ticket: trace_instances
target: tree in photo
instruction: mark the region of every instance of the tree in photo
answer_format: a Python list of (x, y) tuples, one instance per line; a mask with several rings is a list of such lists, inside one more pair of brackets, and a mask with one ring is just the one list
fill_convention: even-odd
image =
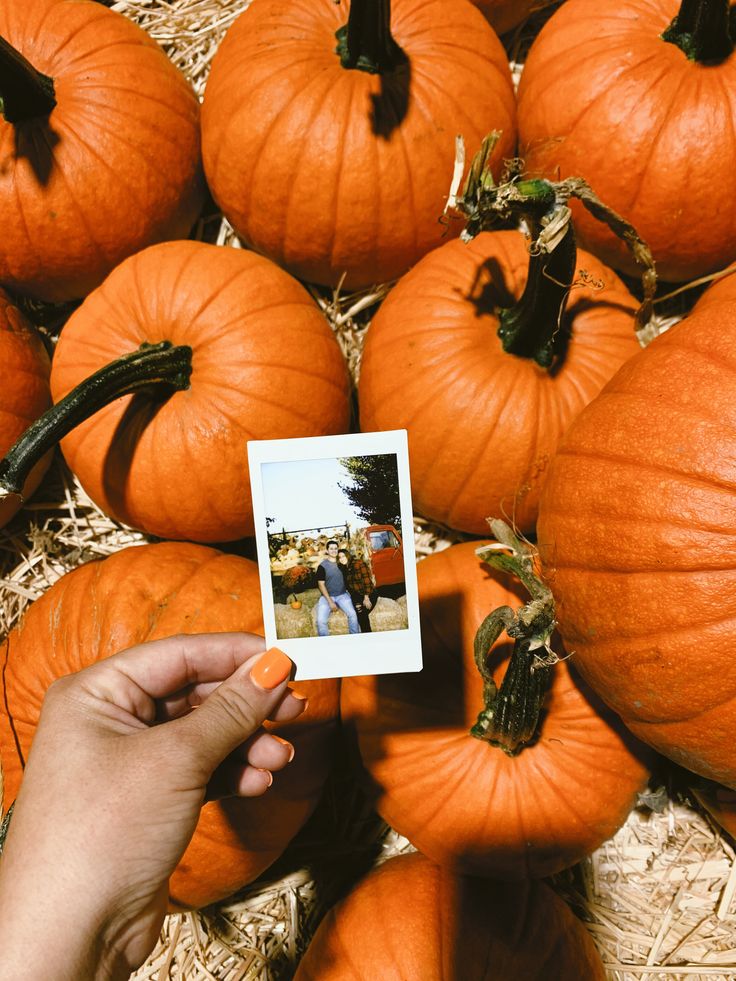
[(374, 454), (339, 459), (340, 463), (352, 480), (351, 484), (338, 484), (341, 490), (357, 513), (370, 524), (391, 524), (400, 529), (400, 507), (397, 459), (395, 454)]

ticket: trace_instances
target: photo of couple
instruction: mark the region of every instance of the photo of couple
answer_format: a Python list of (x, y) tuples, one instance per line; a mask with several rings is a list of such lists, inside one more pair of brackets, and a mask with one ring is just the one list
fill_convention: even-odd
[(277, 638), (322, 637), (363, 634), (408, 629), (397, 459), (395, 454), (374, 454), (362, 456), (266, 464), (262, 465), (268, 548)]
[(348, 549), (338, 547), (338, 542), (332, 539), (327, 542), (327, 555), (317, 568), (317, 585), (321, 595), (318, 601), (316, 617), (318, 636), (328, 636), (328, 621), (330, 613), (340, 609), (346, 614), (349, 634), (372, 632), (369, 614), (375, 604), (376, 598), (375, 584), (369, 567), (365, 561), (351, 555)]

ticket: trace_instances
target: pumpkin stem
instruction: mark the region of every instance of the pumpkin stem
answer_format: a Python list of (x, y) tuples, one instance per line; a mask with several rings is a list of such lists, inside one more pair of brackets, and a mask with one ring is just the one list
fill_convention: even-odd
[(26, 58), (0, 36), (0, 111), (8, 123), (14, 124), (37, 117), (48, 115), (56, 104), (53, 79), (36, 70)]
[(734, 48), (730, 27), (731, 13), (729, 0), (681, 0), (679, 12), (660, 37), (666, 42), (675, 44), (683, 51), (688, 59), (701, 63), (718, 63), (729, 57)]
[[(561, 322), (575, 275), (577, 252), (569, 209), (558, 204), (554, 190), (547, 181), (521, 181), (509, 187), (519, 196), (518, 209), (532, 232), (527, 280), (523, 294), (514, 306), (498, 310), (500, 324), (498, 334), (504, 350), (508, 353), (532, 359), (543, 368), (550, 368), (555, 357), (555, 343), (560, 331)], [(509, 210), (513, 211), (518, 203), (509, 201)]]
[(168, 340), (154, 344), (145, 343), (138, 349), (117, 359), (101, 369), (79, 384), (31, 425), (0, 461), (0, 501), (12, 495), (19, 495), (33, 466), (70, 431), (104, 406), (125, 395), (148, 389), (152, 386), (165, 386), (165, 391), (188, 389), (191, 372), (192, 349), (186, 345), (174, 346)]
[(501, 183), (496, 185), (490, 167), (491, 154), (498, 137), (498, 133), (490, 133), (473, 159), (461, 194), (456, 194), (464, 164), (464, 145), (461, 137), (457, 139), (455, 169), (447, 207), (457, 209), (466, 217), (466, 226), (460, 237), (467, 242), (481, 231), (493, 229), (500, 221), (524, 221), (531, 236), (529, 274), (524, 294), (515, 306), (498, 311), (501, 324), (498, 333), (507, 352), (535, 359), (544, 368), (551, 367), (562, 316), (574, 279), (576, 252), (568, 203), (571, 198), (577, 198), (596, 219), (603, 222), (626, 244), (634, 259), (642, 268), (642, 301), (635, 317), (635, 329), (642, 343), (652, 339), (651, 323), (657, 278), (651, 251), (632, 225), (602, 202), (583, 179), (574, 177), (555, 182), (540, 179), (518, 180), (521, 161), (508, 161)]
[[(489, 523), (498, 542), (478, 548), (477, 553), (484, 562), (503, 572), (515, 574), (527, 588), (531, 597), (530, 601), (515, 613), (510, 607), (502, 607), (489, 614), (479, 628), (474, 641), (475, 660), (484, 682), (484, 707), (470, 731), (471, 735), (500, 748), (509, 756), (517, 755), (536, 735), (539, 717), (557, 657), (550, 649), (550, 639), (556, 626), (552, 593), (535, 572), (533, 549), (519, 539), (503, 521), (494, 520)], [(493, 644), (504, 629), (514, 641), (512, 656), (500, 688), (496, 687), (488, 661), (488, 655)]]
[(351, 0), (348, 23), (339, 28), (335, 35), (338, 43), (336, 49), (343, 67), (347, 69), (356, 69), (375, 74), (386, 73), (407, 60), (406, 56), (394, 40), (390, 30), (391, 10), (390, 0)]

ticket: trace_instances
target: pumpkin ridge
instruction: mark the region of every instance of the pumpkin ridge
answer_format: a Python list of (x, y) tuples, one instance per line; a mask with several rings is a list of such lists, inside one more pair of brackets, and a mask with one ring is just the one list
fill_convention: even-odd
[(53, 148), (44, 130), (36, 130), (39, 136), (47, 146), (49, 155), (58, 178), (65, 186), (68, 198), (74, 207), (80, 222), (85, 232), (89, 244), (102, 262), (107, 264), (109, 260), (101, 246), (92, 234), (89, 221), (86, 214), (79, 203), (73, 181), (69, 180), (53, 151)]
[[(253, 368), (271, 369), (282, 372), (296, 372), (301, 375), (325, 383), (338, 391), (342, 391), (344, 386), (335, 380), (333, 373), (323, 374), (316, 371), (305, 371), (301, 366), (285, 364), (277, 361), (272, 363), (254, 360), (255, 361), (238, 361), (237, 366), (244, 369)], [(224, 379), (217, 382), (217, 387), (226, 390), (241, 391), (236, 384), (229, 385)], [(270, 404), (278, 405), (282, 403), (275, 402)]]
[[(147, 126), (159, 135), (170, 136), (170, 142), (177, 147), (179, 143), (179, 132), (168, 134), (166, 129), (158, 127), (153, 120), (140, 119), (132, 112), (126, 112), (128, 102), (122, 103), (118, 100), (107, 101), (88, 97), (80, 98), (75, 94), (81, 90), (88, 90), (92, 93), (100, 93), (99, 84), (85, 83), (74, 81), (75, 95), (65, 97), (68, 104), (79, 103), (81, 110), (94, 109), (102, 109), (108, 119), (115, 113), (125, 120), (133, 119), (138, 128)], [(118, 92), (126, 94), (138, 102), (146, 101), (164, 109), (171, 115), (176, 117), (186, 126), (191, 126), (194, 114), (186, 111), (175, 102), (156, 97), (148, 91), (106, 84), (104, 95), (110, 92)], [(114, 129), (110, 129), (106, 135), (119, 136)], [(125, 145), (138, 146), (137, 142)]]
[[(63, 126), (63, 130), (67, 132), (73, 140), (100, 163), (125, 190), (136, 207), (141, 207), (142, 203), (139, 197), (139, 190), (134, 181), (125, 180), (125, 174), (113, 168), (106, 157), (98, 152), (94, 144), (84, 139), (76, 129), (65, 118)], [(143, 160), (146, 166), (152, 166), (154, 161), (146, 157), (138, 146), (120, 138), (117, 130), (110, 130), (108, 136), (116, 140), (128, 150)]]
[[(284, 122), (290, 113), (301, 116), (304, 97), (308, 92), (313, 101), (308, 121), (300, 118), (299, 123), (300, 142), (297, 147), (291, 147), (290, 152), (297, 159), (304, 158), (301, 152), (309, 137), (309, 123), (318, 114), (325, 94), (329, 95), (334, 85), (334, 75), (326, 66), (317, 74), (311, 77), (278, 111), (269, 121), (262, 138), (259, 150), (253, 154), (255, 162), (252, 168), (247, 206), (240, 209), (242, 214), (248, 216), (245, 220), (249, 225), (249, 216), (253, 213), (252, 200), (254, 190), (260, 179), (259, 171), (271, 164), (267, 158), (271, 149), (269, 145), (275, 129)], [(282, 251), (288, 234), (289, 215), (298, 173), (298, 166), (290, 183), (287, 195), (287, 203), (283, 210), (283, 226), (279, 229), (273, 226), (275, 234), (277, 231)], [(302, 226), (298, 231), (299, 237), (305, 232)], [(248, 114), (248, 106), (244, 105), (241, 110)], [(310, 93), (313, 87), (316, 91), (314, 96)]]
[[(641, 179), (634, 182), (634, 194), (624, 209), (629, 213), (633, 212), (643, 193), (648, 171), (654, 159), (657, 142), (662, 136), (664, 129), (677, 105), (677, 101), (682, 98), (681, 89), (670, 90), (671, 98), (666, 106), (661, 105), (661, 95), (655, 102), (661, 112), (659, 123), (656, 133), (648, 133), (644, 159), (640, 161), (641, 165)], [(667, 81), (670, 74), (669, 66), (665, 66), (664, 72), (652, 85), (652, 90), (663, 81)], [(649, 91), (640, 93), (641, 102), (649, 95)]]
[[(700, 487), (714, 487), (733, 492), (735, 487), (734, 483), (708, 475), (691, 472), (685, 472), (676, 466), (655, 462), (649, 457), (645, 458), (633, 458), (622, 451), (618, 453), (604, 452), (598, 449), (592, 450), (584, 450), (578, 447), (573, 448), (563, 447), (557, 451), (557, 456), (581, 459), (591, 459), (598, 462), (615, 463), (635, 468), (640, 470), (657, 471), (675, 478), (682, 482)], [(554, 507), (549, 507), (550, 513)]]

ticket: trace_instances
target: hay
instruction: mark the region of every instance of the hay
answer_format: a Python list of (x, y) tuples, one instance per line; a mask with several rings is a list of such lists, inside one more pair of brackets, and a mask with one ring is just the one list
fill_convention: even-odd
[[(666, 981), (697, 978), (728, 981), (736, 976), (736, 867), (732, 845), (704, 816), (685, 802), (668, 800), (659, 814), (642, 807), (631, 814), (624, 827), (590, 858), (552, 880), (552, 884), (586, 922), (614, 981)], [(349, 762), (343, 759), (333, 773), (317, 812), (275, 866), (230, 901), (204, 911), (172, 915), (166, 918), (158, 945), (134, 978), (234, 981), (280, 981), (289, 977), (324, 911), (371, 866), (412, 846), (385, 825), (371, 810), (353, 781)], [(0, 535), (0, 637), (15, 625), (26, 606), (64, 574), (82, 563), (149, 540), (109, 519), (89, 500), (58, 458), (35, 498)], [(246, 0), (120, 0), (111, 6), (140, 24), (157, 39), (202, 96), (213, 54), (229, 25), (247, 5)], [(372, 313), (390, 287), (385, 284), (353, 295), (312, 288), (312, 293), (331, 324), (357, 382), (362, 344)], [(540, 0), (537, 13), (506, 41), (516, 80), (531, 40), (559, 0)], [(415, 520), (416, 549), (420, 558), (469, 537), (419, 518)], [(196, 237), (225, 246), (241, 247), (236, 235), (221, 214), (212, 212), (199, 221)], [(662, 328), (679, 320), (691, 300), (680, 296), (657, 309)]]

